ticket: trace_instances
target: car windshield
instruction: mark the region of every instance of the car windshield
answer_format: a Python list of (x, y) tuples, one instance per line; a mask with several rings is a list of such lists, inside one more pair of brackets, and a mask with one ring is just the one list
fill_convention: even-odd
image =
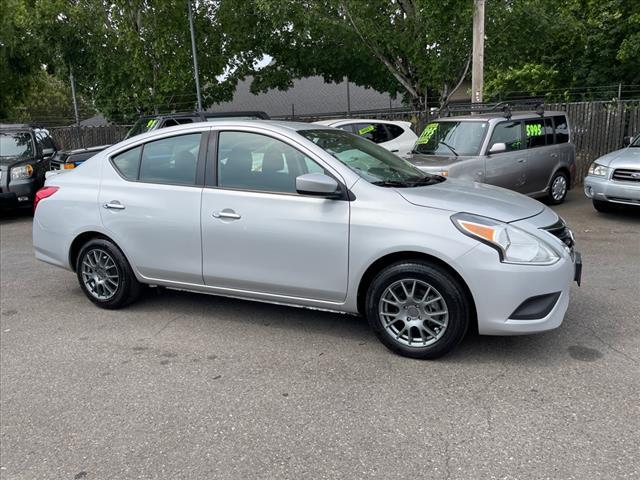
[(129, 131), (125, 137), (127, 139), (143, 133), (145, 133), (153, 129), (158, 123), (158, 119), (154, 118), (147, 117), (143, 117), (138, 120)]
[(444, 180), (442, 177), (426, 174), (406, 161), (368, 140), (338, 129), (315, 129), (313, 130), (298, 130), (299, 134), (319, 146), (367, 181), (378, 186), (389, 187), (410, 187), (438, 183)]
[(640, 147), (640, 135), (639, 135), (634, 139), (636, 140), (632, 142), (630, 146), (633, 147)]
[(0, 132), (0, 157), (27, 157), (33, 155), (32, 136), (27, 132)]
[(488, 124), (484, 121), (437, 121), (427, 124), (421, 135), (416, 142), (412, 153), (435, 155), (470, 156), (478, 155), (483, 140), (488, 129)]

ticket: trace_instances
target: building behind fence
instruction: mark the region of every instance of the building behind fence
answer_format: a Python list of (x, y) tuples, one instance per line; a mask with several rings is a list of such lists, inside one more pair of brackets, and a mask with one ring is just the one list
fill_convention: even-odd
[[(572, 126), (573, 141), (576, 147), (578, 176), (580, 180), (586, 175), (588, 167), (592, 161), (604, 154), (622, 148), (624, 136), (632, 136), (640, 134), (640, 100), (626, 100), (624, 101), (605, 101), (546, 104), (545, 109), (566, 111)], [(88, 127), (53, 127), (49, 131), (61, 149), (71, 149), (116, 143), (124, 138), (130, 126), (114, 125)], [(363, 110), (351, 112), (351, 117), (377, 119), (410, 121), (419, 133), (427, 122), (435, 119), (438, 115), (425, 112), (396, 108), (383, 110)], [(329, 113), (278, 117), (278, 119), (310, 122), (323, 119), (347, 117), (347, 111)]]

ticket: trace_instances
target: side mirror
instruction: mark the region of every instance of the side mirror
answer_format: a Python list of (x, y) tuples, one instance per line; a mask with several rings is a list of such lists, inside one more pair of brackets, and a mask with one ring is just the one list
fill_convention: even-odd
[(43, 148), (42, 150), (43, 156), (44, 158), (51, 157), (55, 152), (56, 151), (52, 148)]
[(297, 192), (303, 195), (318, 196), (328, 198), (339, 198), (341, 195), (337, 181), (327, 175), (320, 173), (310, 173), (301, 175), (296, 178), (296, 188)]
[(501, 153), (507, 151), (507, 149), (506, 144), (502, 142), (497, 142), (499, 143), (494, 143), (489, 150), (489, 154)]
[(633, 141), (633, 137), (629, 136), (625, 136), (623, 140), (623, 146), (625, 147), (629, 146), (632, 142)]

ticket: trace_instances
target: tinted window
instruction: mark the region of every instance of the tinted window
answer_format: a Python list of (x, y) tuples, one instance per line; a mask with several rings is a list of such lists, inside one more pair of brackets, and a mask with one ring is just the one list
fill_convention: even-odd
[(555, 143), (567, 143), (569, 140), (569, 130), (567, 120), (564, 115), (553, 116), (553, 120), (555, 125)]
[(146, 182), (195, 185), (196, 169), (201, 137), (200, 133), (181, 135), (151, 142), (145, 144), (143, 149), (139, 180)]
[(391, 140), (391, 137), (385, 128), (385, 124), (375, 123), (359, 123), (353, 124), (354, 132), (358, 135), (374, 142), (375, 143), (380, 143), (385, 142)]
[(55, 150), (56, 150), (55, 144), (53, 142), (51, 138), (46, 132), (42, 131), (40, 132), (43, 149), (44, 148), (51, 148)]
[(385, 125), (390, 135), (391, 139), (394, 139), (398, 137), (404, 133), (404, 129), (396, 125), (392, 124), (387, 124)]
[(113, 157), (112, 161), (117, 169), (125, 178), (133, 180), (137, 179), (140, 162), (140, 154), (143, 147), (139, 146)]
[(532, 120), (525, 121), (525, 128), (526, 148), (533, 148), (547, 145), (546, 144), (546, 141), (544, 119), (540, 119)]
[(507, 151), (511, 151), (520, 150), (522, 146), (521, 141), (521, 122), (511, 121), (509, 122), (502, 122), (495, 126), (491, 139), (489, 143), (489, 148), (497, 143), (505, 143)]
[(170, 118), (165, 120), (161, 128), (163, 128), (185, 124), (193, 123), (193, 119), (189, 118)]
[(288, 193), (296, 193), (295, 180), (297, 176), (311, 172), (324, 172), (323, 168), (315, 162), (289, 145), (279, 140), (264, 135), (242, 132), (221, 132), (219, 136), (218, 157), (218, 183), (220, 187)]
[(98, 153), (100, 153), (96, 151), (92, 151), (94, 152), (85, 152), (71, 155), (68, 157), (68, 161), (71, 162), (82, 162), (92, 157)]

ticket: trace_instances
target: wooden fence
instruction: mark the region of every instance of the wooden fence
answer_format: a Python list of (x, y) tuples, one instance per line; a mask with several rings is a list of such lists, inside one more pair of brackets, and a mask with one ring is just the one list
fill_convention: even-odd
[[(588, 167), (592, 161), (604, 154), (622, 148), (624, 136), (632, 136), (640, 134), (640, 100), (626, 100), (621, 102), (613, 101), (582, 102), (545, 105), (545, 109), (566, 111), (572, 126), (572, 138), (576, 148), (578, 178), (580, 182), (586, 174)], [(70, 149), (117, 143), (124, 138), (130, 126), (116, 125), (90, 127), (55, 127), (48, 129), (60, 148)], [(394, 109), (390, 110), (374, 110), (351, 112), (352, 117), (410, 121), (418, 132), (435, 116), (423, 111), (414, 111), (403, 109)], [(333, 113), (301, 115), (293, 119), (300, 121), (314, 121), (322, 119), (346, 117), (347, 112), (333, 112)]]
[(60, 149), (67, 150), (94, 146), (114, 144), (122, 140), (131, 126), (117, 125), (107, 125), (105, 126), (77, 127), (73, 126), (69, 127), (51, 127), (48, 129), (52, 137)]

